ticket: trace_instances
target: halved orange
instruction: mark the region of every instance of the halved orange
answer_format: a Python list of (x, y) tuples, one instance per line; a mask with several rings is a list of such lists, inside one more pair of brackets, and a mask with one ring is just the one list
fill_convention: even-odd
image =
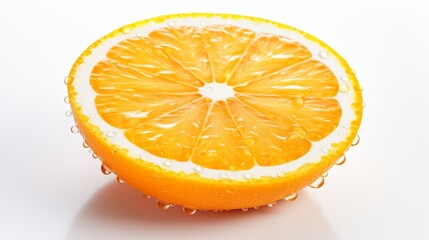
[(336, 52), (315, 37), (286, 25), (258, 18), (223, 14), (202, 14), (196, 13), (163, 16), (127, 25), (101, 38), (84, 51), (71, 70), (68, 83), (69, 98), (78, 128), (87, 143), (103, 163), (104, 170), (109, 169), (124, 181), (148, 195), (154, 196), (164, 203), (184, 206), (188, 209), (238, 209), (266, 205), (280, 199), (295, 196), (298, 191), (314, 182), (341, 158), (356, 136), (362, 113), (362, 100), (359, 85), (352, 70)]

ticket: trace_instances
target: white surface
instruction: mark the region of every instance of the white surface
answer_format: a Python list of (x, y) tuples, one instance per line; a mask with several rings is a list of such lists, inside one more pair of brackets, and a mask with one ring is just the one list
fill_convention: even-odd
[[(429, 193), (428, 189), (429, 149), (429, 105), (428, 94), (429, 18), (427, 1), (387, 1), (346, 3), (339, 1), (295, 1), (279, 5), (280, 1), (176, 1), (122, 1), (118, 4), (113, 1), (72, 1), (65, 3), (50, 1), (2, 1), (0, 3), (0, 25), (2, 32), (0, 43), (0, 88), (1, 164), (0, 239), (170, 239), (258, 239), (262, 238), (283, 239), (429, 239), (427, 224)], [(137, 192), (125, 186), (113, 183), (113, 176), (104, 176), (99, 173), (99, 164), (81, 146), (81, 137), (70, 134), (71, 119), (64, 116), (67, 107), (61, 100), (67, 93), (63, 81), (75, 59), (92, 41), (121, 25), (154, 16), (171, 13), (192, 11), (234, 13), (257, 16), (289, 24), (304, 30), (322, 39), (343, 55), (357, 71), (358, 78), (365, 88), (364, 97), (367, 105), (361, 130), (362, 143), (349, 153), (345, 165), (332, 169), (322, 190), (304, 190), (296, 202), (258, 211), (198, 214), (191, 217), (184, 215), (177, 208), (170, 211), (158, 211), (153, 201), (141, 198)]]

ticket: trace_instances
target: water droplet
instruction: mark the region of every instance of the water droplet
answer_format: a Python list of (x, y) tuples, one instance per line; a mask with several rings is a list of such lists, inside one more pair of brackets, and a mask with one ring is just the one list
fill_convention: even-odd
[(320, 150), (324, 153), (327, 153), (328, 151), (328, 149), (324, 148), (323, 148)]
[(341, 84), (339, 87), (339, 91), (342, 92), (346, 92), (350, 89), (349, 88), (347, 84)]
[(356, 74), (356, 70), (354, 68), (350, 69), (352, 70), (353, 74)]
[(170, 209), (168, 208), (172, 207), (172, 205), (164, 202), (158, 199), (156, 202), (157, 205), (160, 209), (165, 210)]
[(344, 164), (346, 160), (346, 156), (344, 155), (342, 155), (336, 162), (335, 164), (338, 165), (343, 165)]
[(148, 199), (152, 197), (149, 195), (147, 195), (143, 193), (142, 194), (143, 197)]
[(175, 22), (173, 21), (168, 21), (167, 24), (167, 26), (172, 27), (176, 26), (175, 25)]
[(90, 114), (90, 118), (95, 118), (96, 116), (96, 114)]
[(82, 145), (83, 145), (84, 148), (88, 148), (89, 146), (85, 140)]
[(111, 170), (107, 167), (105, 165), (101, 165), (101, 172), (106, 175), (107, 175), (111, 174)]
[(77, 126), (72, 126), (71, 129), (70, 129), (73, 134), (75, 134), (79, 133), (79, 130)]
[(246, 212), (247, 210), (248, 212), (248, 208), (242, 208), (242, 211)]
[(194, 171), (197, 172), (202, 172), (203, 170), (203, 168), (199, 166), (195, 166), (197, 167), (194, 167)]
[(366, 107), (366, 103), (363, 102), (362, 105), (363, 109), (364, 108)]
[(142, 155), (141, 154), (140, 159), (144, 161), (148, 161), (148, 157), (146, 155)]
[(64, 79), (64, 84), (67, 85), (68, 85), (68, 84), (70, 77), (71, 76), (66, 76)]
[(286, 197), (285, 198), (286, 201), (291, 202), (296, 200), (298, 196), (298, 193), (296, 192), (294, 193), (293, 193)]
[(281, 172), (279, 173), (278, 174), (279, 177), (284, 177), (286, 175), (282, 172)]
[(323, 186), (324, 184), (324, 180), (323, 176), (321, 176), (313, 182), (310, 186), (310, 187), (315, 188), (319, 188)]
[(105, 133), (106, 136), (110, 138), (112, 138), (116, 137), (116, 132), (112, 131), (109, 131)]
[(341, 80), (345, 82), (349, 81), (349, 80), (348, 76), (343, 76), (342, 75)]
[(347, 125), (343, 125), (343, 126), (344, 129), (348, 129), (350, 127)]
[(227, 174), (223, 173), (221, 175), (220, 173), (220, 178), (228, 178)]
[(361, 92), (364, 91), (364, 88), (361, 84), (360, 88)]
[(359, 144), (360, 140), (360, 138), (359, 134), (357, 134), (354, 140), (351, 145), (351, 146), (355, 146)]
[(337, 135), (339, 136), (343, 136), (343, 133), (342, 132), (338, 132)]
[(252, 177), (253, 176), (249, 173), (246, 173), (243, 175), (245, 179), (251, 179)]
[(166, 161), (162, 164), (167, 167), (171, 167), (172, 166), (172, 162), (170, 161)]
[(121, 33), (126, 34), (130, 32), (131, 31), (131, 27), (127, 25), (128, 26), (123, 26), (120, 30)]
[(91, 156), (95, 159), (99, 157), (94, 153), (91, 154)]
[(328, 175), (328, 171), (327, 171), (321, 175), (324, 177), (325, 179)]
[(116, 179), (117, 182), (122, 184), (126, 182), (125, 181), (117, 176)]
[(322, 51), (320, 52), (319, 53), (319, 57), (324, 59), (328, 58), (328, 53), (326, 51)]
[(184, 207), (183, 208), (183, 212), (187, 214), (188, 215), (194, 215), (195, 214), (197, 210), (195, 209)]
[(258, 208), (259, 210), (259, 206), (254, 206), (253, 208), (257, 210)]
[(266, 205), (271, 208), (275, 206), (276, 205), (276, 201), (275, 201), (273, 202), (272, 202), (268, 204)]
[(72, 112), (68, 110), (68, 111), (65, 112), (65, 115), (68, 117), (72, 116)]
[(67, 95), (65, 98), (64, 96), (64, 101), (67, 105), (68, 104), (70, 103), (69, 98)]
[(275, 178), (278, 176), (274, 173), (273, 173), (269, 175), (271, 176), (269, 177)]

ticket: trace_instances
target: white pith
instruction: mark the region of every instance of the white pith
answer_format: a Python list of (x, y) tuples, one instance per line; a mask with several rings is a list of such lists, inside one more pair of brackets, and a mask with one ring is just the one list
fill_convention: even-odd
[[(258, 23), (248, 20), (225, 19), (220, 17), (187, 17), (185, 18), (173, 18), (161, 23), (150, 22), (146, 25), (133, 28), (127, 32), (108, 39), (92, 50), (90, 55), (85, 58), (83, 63), (78, 66), (73, 83), (77, 93), (76, 100), (83, 114), (89, 117), (91, 123), (99, 127), (111, 143), (127, 149), (129, 155), (142, 161), (148, 161), (158, 165), (162, 168), (177, 172), (196, 173), (203, 177), (214, 179), (228, 178), (233, 179), (243, 179), (258, 178), (262, 176), (281, 177), (307, 163), (315, 163), (321, 160), (323, 155), (327, 154), (333, 143), (342, 142), (349, 134), (349, 125), (356, 117), (351, 106), (354, 101), (355, 94), (351, 85), (347, 80), (348, 75), (336, 57), (329, 54), (329, 50), (312, 41), (295, 31), (283, 29), (268, 23)], [(312, 58), (322, 62), (332, 70), (339, 82), (340, 90), (336, 97), (342, 109), (342, 115), (337, 128), (325, 138), (317, 142), (312, 142), (312, 146), (309, 152), (295, 161), (275, 166), (256, 166), (249, 170), (243, 170), (235, 171), (210, 169), (201, 167), (190, 161), (184, 162), (176, 161), (155, 156), (135, 145), (124, 136), (123, 131), (110, 125), (101, 118), (96, 109), (94, 100), (97, 94), (92, 88), (89, 81), (92, 69), (98, 62), (104, 60), (107, 51), (119, 42), (128, 38), (147, 34), (156, 29), (173, 25), (178, 26), (182, 25), (199, 27), (207, 25), (216, 25), (219, 24), (229, 24), (253, 30), (257, 33), (271, 33), (281, 35), (296, 41), (306, 47), (312, 54)], [(231, 95), (230, 91), (225, 91), (220, 95), (212, 95), (219, 90), (225, 90), (223, 84), (211, 84), (212, 90), (207, 83), (205, 87), (199, 88), (202, 94), (217, 100), (223, 100)], [(116, 134), (106, 134), (112, 132)]]

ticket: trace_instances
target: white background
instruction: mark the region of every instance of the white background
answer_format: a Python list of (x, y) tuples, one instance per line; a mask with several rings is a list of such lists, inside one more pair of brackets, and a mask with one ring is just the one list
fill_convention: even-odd
[[(429, 126), (429, 6), (427, 1), (328, 1), (233, 1), (229, 0), (205, 1), (72, 1), (68, 2), (46, 1), (0, 1), (0, 164), (2, 172), (0, 176), (0, 239), (259, 239), (429, 239), (428, 227), (429, 203)], [(142, 198), (139, 193), (124, 185), (116, 184), (113, 176), (103, 176), (99, 171), (99, 165), (81, 145), (81, 137), (70, 133), (71, 120), (63, 114), (69, 107), (62, 102), (67, 93), (63, 80), (76, 58), (90, 43), (109, 32), (125, 24), (159, 15), (181, 12), (213, 12), (232, 13), (262, 17), (291, 25), (313, 34), (330, 45), (346, 58), (351, 66), (356, 69), (358, 78), (364, 87), (365, 114), (360, 132), (362, 142), (348, 153), (345, 165), (332, 168), (323, 188), (317, 190), (305, 189), (296, 202), (279, 204), (274, 208), (266, 208), (256, 211), (219, 213), (198, 213), (192, 217), (184, 215), (178, 208), (164, 212), (156, 208), (154, 200)]]

